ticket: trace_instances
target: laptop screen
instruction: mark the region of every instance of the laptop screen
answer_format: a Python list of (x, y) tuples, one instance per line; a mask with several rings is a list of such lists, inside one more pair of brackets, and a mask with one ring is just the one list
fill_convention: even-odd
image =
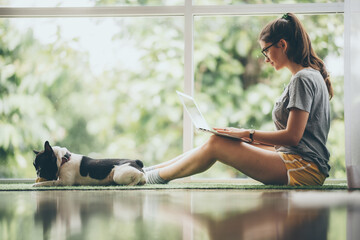
[(197, 105), (192, 97), (181, 92), (177, 91), (176, 91), (182, 102), (184, 106), (192, 121), (196, 128), (210, 129), (206, 121), (202, 115)]

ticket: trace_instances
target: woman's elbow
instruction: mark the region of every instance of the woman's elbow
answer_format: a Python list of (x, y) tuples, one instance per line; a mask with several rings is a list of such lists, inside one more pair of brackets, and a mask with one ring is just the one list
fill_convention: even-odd
[(290, 138), (288, 140), (288, 145), (291, 146), (297, 146), (299, 143), (301, 139), (301, 137), (295, 136), (290, 136)]

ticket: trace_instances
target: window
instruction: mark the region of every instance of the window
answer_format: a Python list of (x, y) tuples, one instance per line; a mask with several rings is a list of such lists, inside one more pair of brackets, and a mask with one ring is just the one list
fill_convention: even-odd
[[(270, 114), (273, 101), (290, 75), (283, 71), (277, 73), (264, 65), (256, 38), (264, 23), (288, 11), (296, 11), (305, 23), (318, 54), (326, 60), (335, 87), (335, 97), (332, 101), (333, 114), (332, 127), (329, 143), (332, 149), (332, 177), (344, 179), (344, 141), (337, 133), (343, 131), (343, 46), (343, 1), (325, 0), (300, 2), (281, 0), (277, 1), (253, 0), (244, 5), (242, 1), (164, 1), (70, 1), (27, 1), (2, 1), (0, 3), (1, 54), (0, 63), (2, 68), (0, 94), (0, 177), (34, 177), (31, 149), (41, 149), (45, 140), (49, 140), (52, 144), (66, 146), (72, 151), (94, 156), (139, 158), (149, 165), (169, 159), (194, 145), (198, 146), (209, 136), (196, 133), (193, 139), (191, 123), (186, 117), (182, 125), (182, 108), (174, 90), (182, 90), (189, 94), (193, 93), (211, 125), (220, 126), (224, 125), (272, 129)], [(244, 177), (222, 165), (198, 177), (207, 177), (214, 173), (216, 177)], [(279, 79), (275, 84), (272, 79)]]
[[(269, 64), (265, 64), (257, 39), (262, 27), (278, 16), (200, 16), (194, 18), (194, 46), (195, 72), (194, 91), (201, 109), (212, 126), (221, 127), (225, 126), (251, 128), (266, 130), (275, 130), (271, 116), (274, 102), (281, 94), (283, 89), (288, 83), (292, 73), (285, 70), (275, 71)], [(331, 162), (332, 169), (329, 175), (333, 178), (345, 178), (345, 165), (344, 161), (345, 153), (344, 124), (343, 93), (344, 89), (343, 85), (344, 79), (343, 64), (344, 54), (343, 50), (344, 39), (343, 14), (313, 15), (298, 14), (299, 19), (303, 22), (310, 36), (314, 48), (318, 55), (323, 59), (330, 73), (335, 95), (331, 102), (332, 106), (332, 115), (331, 129), (328, 142), (328, 147), (331, 151)], [(245, 177), (239, 171), (230, 169), (222, 164), (216, 166), (197, 177)], [(209, 136), (200, 133), (195, 135), (195, 145), (201, 145)]]
[(182, 88), (183, 76), (183, 17), (112, 18), (13, 18), (0, 20), (2, 32), (2, 77), (1, 106), (3, 106), (1, 117), (1, 145), (7, 164), (14, 171), (10, 172), (3, 168), (1, 176), (30, 177), (34, 175), (32, 164), (33, 154), (31, 149), (42, 150), (44, 141), (49, 140), (52, 145), (66, 146), (70, 151), (98, 157), (114, 157), (140, 159), (149, 165), (182, 153), (182, 109), (174, 91)]

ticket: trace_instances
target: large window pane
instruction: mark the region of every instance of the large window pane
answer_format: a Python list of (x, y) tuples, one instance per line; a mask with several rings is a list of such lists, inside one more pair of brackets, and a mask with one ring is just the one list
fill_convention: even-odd
[[(274, 130), (271, 115), (274, 102), (281, 93), (284, 87), (288, 83), (291, 76), (290, 72), (286, 70), (275, 71), (271, 66), (265, 64), (257, 39), (262, 28), (268, 22), (279, 16), (250, 16), (228, 17), (218, 16), (220, 17), (195, 17), (195, 96), (204, 114), (210, 125), (220, 127), (228, 126), (235, 127), (252, 128), (266, 130)], [(335, 97), (331, 100), (332, 112), (332, 119), (328, 145), (331, 155), (330, 163), (332, 169), (329, 175), (333, 178), (345, 178), (344, 122), (343, 93), (343, 14), (332, 14), (330, 15), (297, 15), (305, 25), (317, 53), (325, 62), (330, 73), (335, 93)], [(241, 173), (226, 166), (219, 164), (199, 177), (245, 177)], [(208, 138), (207, 134), (197, 133), (195, 139), (195, 145), (200, 145)]]
[(67, 147), (70, 151), (96, 157), (113, 157), (142, 159), (146, 165), (155, 164), (181, 153), (182, 149), (182, 108), (175, 93), (177, 89), (183, 89), (183, 17), (162, 17), (158, 18), (21, 18), (0, 20), (0, 64), (1, 68), (0, 91), (0, 177), (35, 177), (35, 171), (32, 165), (33, 149), (39, 150), (43, 148), (44, 141), (49, 140), (51, 144)]

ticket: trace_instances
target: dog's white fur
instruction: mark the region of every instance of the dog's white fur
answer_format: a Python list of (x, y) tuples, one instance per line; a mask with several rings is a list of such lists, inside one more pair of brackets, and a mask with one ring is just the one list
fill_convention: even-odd
[(100, 180), (92, 178), (88, 176), (85, 177), (81, 176), (79, 169), (83, 155), (71, 153), (71, 160), (62, 165), (62, 159), (69, 151), (65, 148), (56, 146), (52, 148), (57, 158), (58, 174), (58, 180), (40, 182), (33, 185), (34, 187), (51, 186), (61, 186), (84, 185), (108, 185), (114, 183), (121, 185), (129, 185), (131, 186), (139, 184), (145, 184), (146, 180), (145, 174), (133, 167), (129, 166), (129, 163), (120, 165), (114, 167), (109, 175), (104, 179)]

